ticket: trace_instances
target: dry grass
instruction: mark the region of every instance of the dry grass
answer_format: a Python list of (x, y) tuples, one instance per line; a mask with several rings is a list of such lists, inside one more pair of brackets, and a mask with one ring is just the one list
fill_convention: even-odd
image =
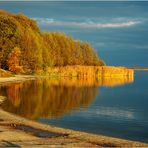
[(126, 68), (127, 67), (122, 67), (106, 66), (82, 66), (76, 65), (78, 66), (72, 66), (56, 67), (49, 67), (48, 69), (48, 73), (52, 76), (62, 76), (79, 77), (96, 77), (100, 76), (109, 77), (125, 77), (123, 76), (133, 77), (134, 73), (134, 70)]
[(8, 71), (1, 69), (0, 70), (0, 77), (8, 77), (12, 76), (12, 73)]

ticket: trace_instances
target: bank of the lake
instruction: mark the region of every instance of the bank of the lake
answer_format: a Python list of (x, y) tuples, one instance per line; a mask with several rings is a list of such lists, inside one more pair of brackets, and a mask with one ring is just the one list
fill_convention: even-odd
[(136, 70), (137, 70), (144, 71), (142, 70), (147, 71), (148, 69), (148, 67), (131, 67), (131, 69)]
[(134, 73), (134, 70), (126, 67), (116, 66), (88, 66), (76, 65), (74, 66), (68, 66), (54, 67), (50, 67), (47, 69), (47, 73), (51, 76), (62, 76), (66, 77), (66, 76), (70, 77), (68, 76), (75, 77), (82, 77), (80, 78), (88, 77), (86, 78), (95, 77), (125, 77), (125, 76), (129, 77), (133, 77)]
[(80, 147), (93, 147), (112, 146), (118, 147), (123, 146), (130, 146), (137, 147), (141, 146), (145, 147), (148, 146), (148, 144), (143, 143), (134, 141), (126, 140), (115, 138), (99, 135), (91, 134), (83, 132), (71, 130), (43, 124), (23, 118), (9, 113), (4, 111), (0, 108), (0, 117), (1, 115), (0, 122), (0, 130), (1, 128), (0, 137), (0, 146), (6, 147), (7, 146), (12, 146), (10, 147), (17, 146), (53, 146), (58, 147), (59, 145), (64, 147), (65, 146), (70, 146), (75, 147), (73, 146)]
[(96, 77), (97, 79), (104, 78), (119, 78), (123, 79), (125, 78), (129, 80), (129, 81), (133, 81), (134, 74), (134, 70), (130, 68), (124, 67), (106, 66), (86, 66), (76, 65), (74, 66), (70, 66), (52, 67), (48, 67), (50, 68), (46, 69), (46, 72), (40, 71), (39, 71), (33, 75), (14, 75), (8, 71), (6, 71), (2, 69), (0, 69), (0, 84), (3, 83), (21, 81), (30, 80), (45, 76), (54, 77), (67, 77), (83, 79), (89, 79), (93, 80), (92, 83), (98, 83), (94, 81), (96, 81)]

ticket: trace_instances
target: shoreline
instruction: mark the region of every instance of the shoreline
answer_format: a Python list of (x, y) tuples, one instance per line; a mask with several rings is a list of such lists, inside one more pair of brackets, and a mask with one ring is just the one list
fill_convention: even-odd
[[(63, 146), (71, 146), (96, 147), (100, 147), (104, 146), (109, 147), (131, 147), (148, 146), (148, 144), (140, 142), (135, 141), (127, 140), (105, 136), (87, 133), (86, 132), (71, 130), (40, 123), (38, 122), (23, 118), (10, 113), (6, 112), (1, 109), (0, 110), (0, 116), (1, 114), (0, 121), (0, 130), (1, 128), (0, 137), (0, 146), (7, 146), (8, 143), (12, 145), (9, 146), (17, 145), (18, 146), (31, 146), (40, 145), (45, 146), (49, 145), (56, 146), (62, 145)], [(43, 137), (34, 135), (34, 133), (35, 129), (40, 131), (40, 135), (42, 132), (50, 133), (54, 133), (57, 135), (55, 136)], [(29, 130), (26, 131), (27, 127), (29, 129), (34, 129), (34, 130), (28, 131)], [(26, 127), (26, 129), (24, 128), (20, 129), (17, 127)], [(6, 142), (7, 140), (7, 143), (3, 143)]]
[[(127, 140), (105, 136), (87, 133), (85, 132), (72, 130), (53, 126), (44, 124), (24, 118), (5, 111), (0, 108), (0, 146), (5, 146), (3, 147), (10, 146), (39, 146), (37, 145), (46, 146), (61, 146), (92, 147), (100, 147), (104, 146), (109, 147), (131, 147), (148, 146), (148, 144), (142, 142)], [(0, 78), (0, 85), (12, 83), (17, 83), (22, 82), (28, 80), (33, 80), (41, 78), (45, 76), (18, 75), (14, 77)], [(56, 133), (57, 135), (58, 136), (41, 137), (34, 135), (34, 130), (40, 130), (41, 134), (43, 132)], [(32, 129), (31, 132), (27, 130), (26, 132), (25, 128)], [(24, 128), (18, 129), (19, 126)]]
[(1, 84), (12, 83), (16, 83), (19, 82), (17, 83), (22, 82), (28, 80), (35, 80), (37, 76), (25, 75), (14, 75), (16, 76), (4, 77), (0, 77), (0, 86)]
[(130, 69), (141, 71), (148, 71), (148, 68), (144, 67), (130, 67)]

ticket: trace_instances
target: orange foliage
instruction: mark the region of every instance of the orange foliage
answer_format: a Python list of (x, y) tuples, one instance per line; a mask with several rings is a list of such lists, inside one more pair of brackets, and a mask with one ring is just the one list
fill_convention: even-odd
[(9, 55), (8, 57), (7, 64), (8, 67), (10, 71), (15, 73), (19, 73), (23, 71), (22, 66), (20, 66), (20, 57), (21, 53), (19, 48), (17, 47), (15, 47)]

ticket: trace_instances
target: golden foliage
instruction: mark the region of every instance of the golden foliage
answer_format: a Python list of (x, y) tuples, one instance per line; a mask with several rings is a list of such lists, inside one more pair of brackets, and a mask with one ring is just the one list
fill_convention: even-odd
[(73, 77), (79, 77), (83, 78), (84, 77), (88, 78), (105, 77), (117, 77), (122, 78), (120, 77), (125, 77), (125, 76), (133, 78), (134, 74), (134, 70), (124, 67), (105, 66), (88, 66), (74, 65), (76, 66), (71, 66), (55, 67), (50, 67), (48, 68), (48, 72), (50, 76), (56, 76)]
[(75, 40), (71, 37), (66, 36), (64, 33), (60, 32), (53, 32), (49, 33), (43, 33), (43, 37), (46, 44), (46, 46), (50, 53), (50, 56), (52, 56), (53, 60), (52, 66), (57, 66), (76, 65), (97, 65), (101, 66), (104, 65), (103, 61), (99, 60), (99, 59), (93, 48), (92, 48), (90, 44)]
[(23, 69), (21, 65), (20, 67), (20, 58), (21, 52), (19, 48), (17, 47), (15, 47), (9, 55), (7, 61), (7, 65), (10, 71), (15, 73), (19, 73), (23, 72)]
[(12, 68), (12, 61), (8, 65), (7, 61), (11, 61), (10, 56), (14, 52), (13, 50), (17, 47), (21, 50), (20, 62), (22, 67), (23, 65), (24, 72), (34, 72), (38, 71), (43, 70), (50, 66), (55, 66), (78, 65), (104, 65), (104, 62), (100, 60), (92, 47), (87, 43), (82, 42), (77, 40), (75, 40), (71, 37), (69, 37), (63, 33), (59, 32), (52, 32), (42, 33), (39, 29), (35, 21), (30, 19), (22, 14), (13, 14), (4, 11), (0, 11), (0, 67), (7, 70), (11, 70), (16, 73), (22, 71), (18, 67)]

